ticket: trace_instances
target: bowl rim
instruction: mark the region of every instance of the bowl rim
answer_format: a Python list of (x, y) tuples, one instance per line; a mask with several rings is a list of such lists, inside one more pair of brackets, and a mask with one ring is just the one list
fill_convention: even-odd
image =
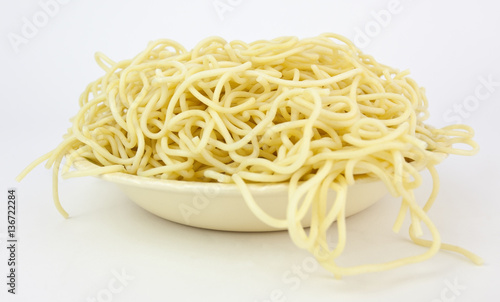
[[(161, 191), (193, 192), (218, 190), (218, 193), (223, 192), (227, 194), (241, 194), (241, 190), (236, 184), (232, 183), (206, 182), (178, 180), (161, 179), (157, 178), (142, 176), (120, 172), (113, 172), (94, 176), (120, 185), (132, 186)], [(251, 183), (247, 184), (248, 188), (253, 195), (261, 195), (273, 193), (288, 192), (289, 182), (280, 182), (278, 183)], [(79, 171), (86, 171), (99, 166), (82, 157), (76, 157), (72, 163), (74, 168)], [(378, 182), (383, 182), (380, 179), (372, 177), (362, 177), (356, 180), (356, 184), (360, 184)]]

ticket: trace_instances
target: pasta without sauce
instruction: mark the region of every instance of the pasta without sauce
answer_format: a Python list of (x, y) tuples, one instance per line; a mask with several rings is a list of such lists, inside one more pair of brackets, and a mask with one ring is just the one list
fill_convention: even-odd
[[(241, 41), (227, 42), (218, 36), (205, 39), (190, 51), (172, 40), (157, 40), (132, 59), (116, 62), (98, 52), (95, 60), (105, 72), (104, 76), (89, 84), (80, 99), (80, 110), (72, 120), (73, 124), (58, 147), (31, 164), (18, 178), (24, 177), (33, 167), (47, 160), (46, 167), (53, 167), (54, 198), (57, 208), (64, 216), (68, 216), (60, 204), (57, 192), (58, 176), (62, 160), (67, 160), (61, 171), (63, 178), (121, 172), (147, 177), (189, 181), (234, 183), (239, 187), (248, 206), (257, 217), (270, 226), (287, 229), (295, 245), (311, 252), (320, 263), (337, 277), (384, 270), (428, 259), (440, 249), (447, 249), (464, 254), (477, 264), (483, 262), (479, 257), (461, 248), (441, 243), (438, 231), (426, 213), (437, 196), (439, 181), (435, 166), (448, 154), (471, 155), (478, 151), (471, 128), (464, 125), (453, 125), (438, 129), (424, 123), (428, 115), (425, 93), (407, 73), (376, 62), (371, 56), (364, 54), (345, 38), (334, 34), (324, 34), (313, 38), (282, 37), (269, 41), (258, 41), (248, 44)], [(393, 196), (401, 197), (401, 207), (393, 228), (397, 233), (408, 213), (411, 220), (410, 237), (415, 243), (429, 247), (423, 254), (395, 260), (390, 262), (347, 267), (338, 266), (336, 259), (344, 250), (346, 239), (345, 203), (348, 186), (363, 178), (381, 179)], [(256, 204), (247, 187), (247, 183), (289, 183), (289, 202), (285, 219), (272, 218)], [(422, 207), (417, 204), (413, 191), (423, 183), (419, 172), (428, 168), (434, 180), (434, 188), (426, 204)], [(98, 165), (93, 171), (70, 171), (72, 161), (82, 157)], [(327, 241), (327, 232), (337, 220), (338, 244), (332, 248)], [(326, 200), (329, 189), (337, 193), (333, 206), (327, 207)], [(432, 241), (421, 239), (423, 223), (430, 230)], [(311, 215), (312, 221), (309, 230), (300, 223), (305, 215)], [(469, 149), (458, 149), (455, 144), (469, 144)]]

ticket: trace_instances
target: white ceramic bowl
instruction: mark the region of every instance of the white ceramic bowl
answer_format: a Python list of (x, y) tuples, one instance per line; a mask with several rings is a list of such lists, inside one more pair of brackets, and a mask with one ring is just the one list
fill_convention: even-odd
[[(275, 231), (279, 229), (268, 226), (257, 218), (247, 206), (239, 190), (235, 184), (225, 184), (167, 180), (144, 177), (122, 173), (111, 173), (99, 176), (100, 178), (118, 184), (132, 201), (148, 211), (165, 219), (189, 226), (216, 230), (249, 232), (260, 231)], [(349, 187), (347, 198), (346, 217), (355, 214), (371, 206), (388, 193), (383, 181), (368, 179), (358, 181), (353, 185)], [(281, 219), (285, 218), (286, 208), (288, 202), (287, 183), (279, 184), (250, 184), (249, 188), (257, 203), (271, 216)], [(92, 168), (94, 164), (82, 159), (74, 162), (74, 166), (79, 170), (84, 170)], [(330, 206), (336, 198), (333, 189), (328, 195), (328, 201)], [(310, 226), (310, 219), (307, 214), (302, 223), (306, 226)]]

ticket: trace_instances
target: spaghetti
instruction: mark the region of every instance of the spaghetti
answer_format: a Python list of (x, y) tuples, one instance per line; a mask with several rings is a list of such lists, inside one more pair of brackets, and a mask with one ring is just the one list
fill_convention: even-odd
[[(248, 206), (257, 217), (270, 226), (287, 229), (295, 245), (311, 252), (322, 265), (337, 277), (384, 270), (428, 259), (440, 249), (448, 249), (465, 255), (478, 265), (482, 261), (479, 257), (458, 247), (441, 243), (438, 231), (426, 213), (437, 196), (439, 181), (435, 166), (448, 154), (472, 155), (478, 151), (471, 128), (464, 125), (454, 125), (436, 129), (424, 123), (429, 114), (423, 89), (403, 71), (381, 64), (355, 47), (349, 40), (334, 34), (324, 34), (313, 38), (282, 37), (269, 41), (258, 41), (248, 44), (241, 41), (228, 42), (218, 37), (206, 38), (190, 51), (172, 40), (157, 40), (132, 59), (115, 62), (101, 53), (96, 53), (96, 61), (105, 72), (104, 76), (89, 84), (80, 99), (80, 110), (73, 119), (73, 123), (59, 146), (30, 165), (19, 175), (19, 180), (37, 165), (45, 161), (47, 167), (53, 167), (54, 200), (58, 210), (67, 218), (57, 193), (58, 176), (62, 160), (66, 162), (62, 169), (63, 178), (121, 172), (147, 177), (189, 181), (234, 183), (239, 187)], [(335, 259), (344, 251), (346, 239), (345, 202), (349, 186), (362, 178), (374, 178), (383, 181), (393, 196), (401, 197), (401, 207), (393, 229), (398, 232), (408, 212), (411, 220), (410, 237), (416, 244), (429, 247), (425, 253), (388, 262), (350, 267), (340, 267)], [(287, 182), (289, 186), (289, 202), (285, 219), (274, 218), (258, 207), (246, 185), (254, 182), (277, 183)], [(423, 183), (419, 172), (427, 168), (433, 177), (434, 188), (425, 206), (418, 206), (412, 191)], [(84, 158), (98, 165), (94, 170), (82, 172), (69, 169), (76, 158)], [(335, 221), (338, 227), (338, 243), (333, 249), (327, 242), (327, 232)], [(329, 189), (336, 192), (336, 200), (330, 208), (325, 202)], [(423, 222), (433, 236), (431, 241), (421, 239)], [(306, 230), (301, 221), (307, 215), (311, 215), (311, 226)], [(455, 144), (469, 145), (469, 149), (458, 149)]]

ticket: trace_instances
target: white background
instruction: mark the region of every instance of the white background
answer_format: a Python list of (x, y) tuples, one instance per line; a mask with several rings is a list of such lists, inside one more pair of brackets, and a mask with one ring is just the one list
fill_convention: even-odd
[[(2, 0), (0, 10), (0, 101), (1, 196), (6, 196), (7, 187), (16, 187), (18, 191), (18, 295), (6, 294), (7, 252), (5, 247), (6, 203), (1, 205), (0, 301), (89, 301), (101, 295), (101, 301), (341, 301), (447, 301), (493, 301), (499, 297), (500, 245), (499, 199), (500, 169), (498, 122), (500, 87), (499, 5), (497, 1), (396, 1), (393, 7), (388, 1), (200, 1), (67, 1), (52, 8), (51, 15), (45, 20), (42, 5), (50, 0), (10, 1)], [(482, 151), (474, 157), (451, 156), (438, 167), (442, 181), (441, 193), (430, 215), (440, 231), (443, 241), (461, 245), (485, 258), (484, 266), (475, 266), (458, 254), (442, 252), (426, 262), (389, 271), (334, 280), (328, 272), (311, 264), (307, 253), (293, 246), (286, 232), (243, 234), (196, 229), (165, 221), (146, 212), (131, 202), (113, 185), (91, 177), (62, 181), (60, 191), (63, 204), (72, 217), (65, 221), (52, 206), (50, 171), (38, 166), (21, 184), (13, 178), (31, 161), (57, 145), (78, 108), (78, 97), (88, 83), (103, 74), (92, 58), (95, 51), (102, 51), (116, 61), (130, 58), (145, 47), (148, 41), (159, 38), (175, 39), (190, 49), (198, 41), (210, 35), (247, 41), (272, 38), (283, 35), (314, 36), (324, 32), (336, 32), (355, 40), (363, 50), (385, 64), (411, 70), (413, 78), (427, 89), (433, 126), (443, 126), (457, 118), (475, 128)], [(374, 206), (348, 220), (348, 246), (339, 263), (345, 265), (388, 260), (424, 251), (408, 241), (406, 231), (393, 235), (391, 228), (398, 209), (398, 200), (386, 197)], [(123, 271), (131, 277), (118, 292), (105, 296), (109, 284)], [(22, 38), (24, 25), (38, 17), (36, 30), (18, 45), (10, 40), (15, 35)], [(416, 194), (423, 200), (429, 190), (429, 180)], [(469, 103), (460, 116), (452, 110)], [(230, 5), (225, 11), (217, 10), (213, 4)], [(482, 81), (489, 78), (495, 84), (487, 88)]]

